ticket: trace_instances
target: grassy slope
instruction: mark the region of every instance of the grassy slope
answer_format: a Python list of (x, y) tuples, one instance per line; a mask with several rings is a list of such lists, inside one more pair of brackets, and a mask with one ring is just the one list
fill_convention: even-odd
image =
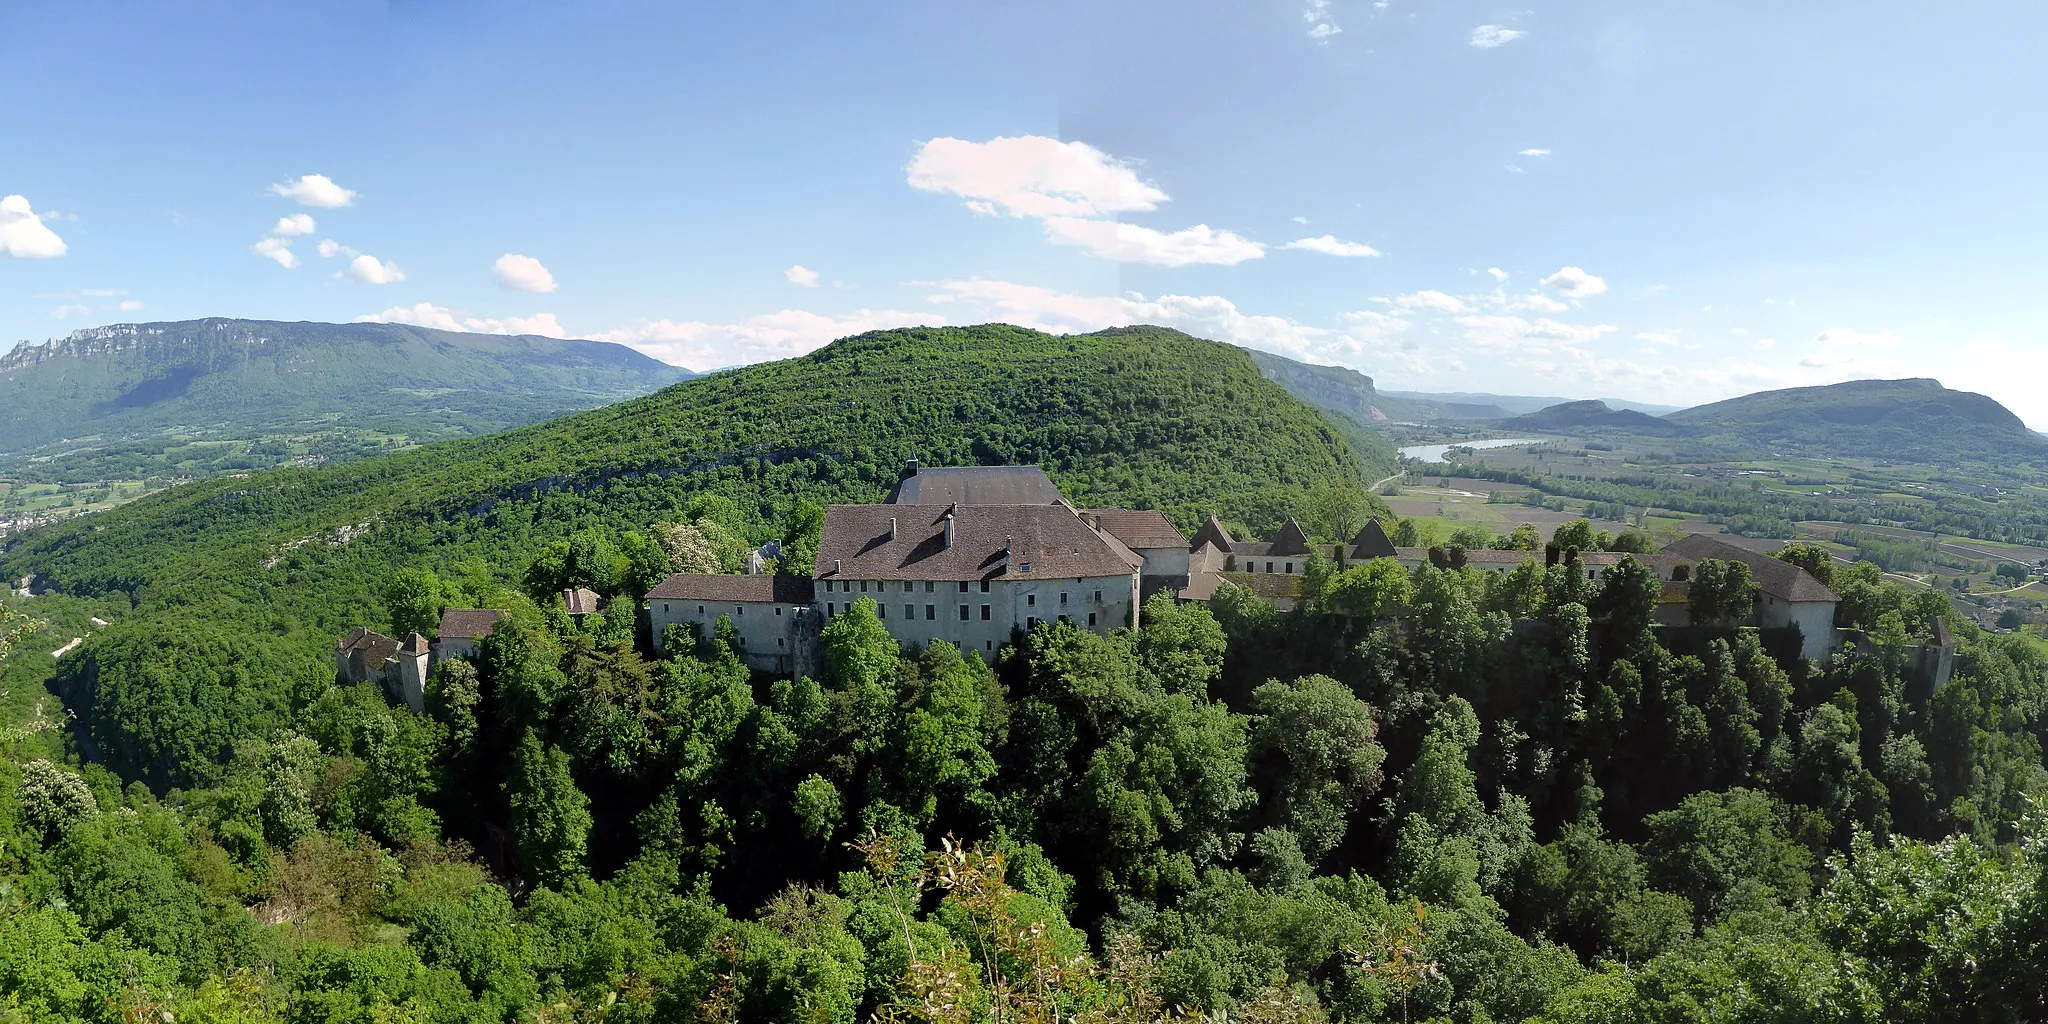
[(1278, 524), (1306, 489), (1366, 472), (1348, 443), (1322, 417), (1263, 378), (1243, 351), (1154, 327), (1063, 338), (994, 325), (874, 333), (842, 340), (807, 357), (712, 375), (636, 400), (526, 428), (320, 469), (281, 469), (187, 485), (112, 511), (34, 531), (0, 554), (0, 576), (37, 573), (68, 594), (134, 598), (135, 611), (94, 637), (61, 684), (102, 743), (119, 745), (141, 727), (94, 716), (93, 668), (101, 658), (143, 661), (164, 650), (168, 661), (214, 666), (224, 690), (190, 728), (210, 738), (177, 758), (218, 758), (230, 737), (202, 730), (216, 714), (260, 724), (325, 683), (327, 643), (353, 623), (382, 623), (380, 582), (399, 564), (446, 568), (460, 558), (482, 558), (508, 579), (539, 546), (588, 525), (636, 528), (664, 519), (694, 493), (725, 493), (757, 522), (757, 540), (777, 533), (776, 519), (800, 496), (825, 501), (879, 500), (912, 455), (931, 465), (1043, 463), (1070, 498), (1084, 504), (1159, 507), (1185, 527), (1210, 510), (1263, 528)]

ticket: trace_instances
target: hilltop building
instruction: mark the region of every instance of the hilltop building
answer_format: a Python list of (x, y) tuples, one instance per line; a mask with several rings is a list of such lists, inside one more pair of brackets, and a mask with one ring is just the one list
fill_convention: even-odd
[(1683, 582), (1680, 574), (1689, 564), (1709, 559), (1747, 564), (1760, 591), (1749, 625), (1768, 628), (1798, 626), (1803, 637), (1802, 656), (1811, 659), (1824, 658), (1839, 647), (1834, 621), (1840, 598), (1803, 568), (1706, 534), (1691, 534), (1666, 547), (1652, 562), (1667, 582)]
[(423, 712), (425, 687), (430, 667), (431, 649), (424, 637), (412, 632), (403, 643), (363, 627), (356, 627), (337, 642), (333, 651), (337, 676), (345, 682), (353, 684), (376, 683), (392, 699), (402, 700), (416, 712)]
[(454, 658), (474, 658), (477, 652), (477, 643), (489, 634), (506, 613), (497, 610), (448, 608), (442, 612), (435, 639), (432, 644), (433, 661), (438, 662)]
[(604, 603), (601, 595), (587, 588), (578, 587), (562, 590), (561, 599), (565, 612), (572, 618), (577, 619), (600, 612)]
[(1027, 631), (1042, 621), (1065, 621), (1100, 633), (1137, 624), (1142, 598), (1154, 590), (1184, 588), (1189, 574), (1188, 540), (1157, 510), (1075, 509), (1038, 466), (923, 468), (912, 460), (886, 505), (830, 505), (810, 577), (674, 574), (649, 593), (649, 620), (657, 640), (669, 625), (692, 625), (708, 634), (722, 614), (733, 624), (744, 662), (765, 672), (815, 672), (817, 632), (865, 596), (874, 599), (881, 622), (900, 642), (918, 646), (941, 639), (989, 658), (1018, 631)]

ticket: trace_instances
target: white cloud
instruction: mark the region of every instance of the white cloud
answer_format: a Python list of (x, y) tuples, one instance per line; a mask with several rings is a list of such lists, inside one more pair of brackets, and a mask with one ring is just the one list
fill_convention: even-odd
[(1888, 330), (1877, 332), (1867, 332), (1845, 327), (1829, 327), (1817, 333), (1814, 339), (1815, 344), (1848, 349), (1897, 349), (1901, 344), (1901, 340), (1895, 332)]
[(1509, 273), (1498, 267), (1489, 267), (1485, 272), (1493, 277), (1496, 282), (1504, 282), (1510, 276)]
[(536, 259), (523, 255), (507, 253), (499, 257), (492, 266), (493, 277), (501, 288), (530, 293), (551, 293), (557, 290), (557, 283), (547, 268)]
[(294, 200), (302, 205), (320, 208), (338, 208), (350, 206), (357, 192), (341, 187), (324, 175), (313, 174), (270, 186), (268, 191), (272, 194)]
[(275, 237), (265, 237), (252, 247), (252, 251), (258, 255), (274, 261), (286, 269), (295, 269), (300, 266), (300, 260), (291, 250), (289, 241)]
[(1375, 257), (1381, 255), (1377, 250), (1366, 244), (1342, 241), (1331, 235), (1326, 234), (1321, 236), (1300, 239), (1286, 244), (1282, 248), (1316, 252), (1334, 256), (1347, 257)]
[(1394, 306), (1406, 310), (1451, 313), (1464, 313), (1472, 309), (1471, 305), (1464, 300), (1439, 290), (1422, 290), (1395, 297), (1391, 301)]
[(1205, 223), (1170, 233), (1133, 224), (1075, 217), (1052, 217), (1044, 221), (1046, 236), (1051, 243), (1084, 247), (1093, 255), (1108, 259), (1175, 267), (1197, 264), (1232, 265), (1264, 256), (1265, 247), (1226, 230), (1211, 229)]
[(1308, 0), (1303, 12), (1304, 21), (1309, 24), (1308, 37), (1325, 46), (1331, 37), (1342, 32), (1341, 28), (1335, 23), (1331, 13), (1331, 0)]
[(381, 312), (358, 317), (356, 322), (396, 323), (452, 331), (506, 335), (538, 335), (563, 339), (568, 336), (552, 313), (539, 313), (529, 317), (483, 318), (460, 316), (448, 308), (422, 302), (409, 307), (395, 306)]
[(1518, 156), (1534, 158), (1541, 158), (1551, 156), (1552, 150), (1545, 148), (1528, 148), (1518, 152)]
[(0, 199), (0, 253), (15, 258), (37, 259), (61, 257), (67, 253), (66, 243), (43, 223), (43, 218), (34, 212), (28, 200), (20, 194), (12, 194)]
[(365, 254), (355, 256), (345, 269), (336, 275), (369, 284), (387, 284), (405, 280), (405, 275), (394, 263), (384, 262), (370, 255)]
[(1525, 310), (1549, 313), (1565, 313), (1570, 307), (1564, 303), (1537, 292), (1532, 292), (1507, 300), (1506, 308), (1513, 310)]
[(820, 276), (818, 272), (807, 268), (801, 265), (793, 265), (784, 271), (784, 276), (788, 281), (801, 287), (814, 288), (819, 287), (820, 281)]
[(1302, 225), (1306, 225), (1310, 222), (1306, 216), (1297, 215), (1290, 218), (1290, 220), (1294, 223)]
[(119, 301), (118, 306), (119, 311), (124, 312), (134, 312), (144, 308), (144, 303), (138, 300), (130, 300)]
[(1013, 217), (1092, 217), (1123, 212), (1150, 211), (1169, 198), (1160, 188), (1142, 180), (1132, 166), (1082, 142), (1066, 142), (1043, 136), (998, 137), (982, 144), (945, 136), (925, 141), (907, 167), (908, 185), (921, 191), (951, 193), (970, 201), (970, 208), (984, 214), (1003, 213)]
[(873, 330), (945, 324), (948, 319), (936, 313), (864, 309), (834, 316), (787, 308), (775, 313), (755, 315), (733, 323), (657, 320), (590, 335), (593, 339), (623, 343), (671, 364), (706, 370), (732, 365), (790, 358), (808, 353), (836, 339)]
[(316, 223), (310, 215), (301, 213), (279, 218), (271, 233), (283, 237), (289, 237), (312, 234), (316, 229)]
[(1315, 355), (1317, 340), (1332, 332), (1282, 317), (1246, 314), (1223, 296), (1164, 295), (1149, 299), (1136, 293), (1123, 296), (1083, 296), (1041, 287), (991, 279), (936, 281), (930, 302), (971, 306), (983, 316), (1054, 333), (1079, 333), (1115, 326), (1142, 323), (1172, 327), (1202, 337), (1298, 356)]
[(1635, 338), (1655, 345), (1670, 346), (1676, 346), (1680, 344), (1680, 337), (1676, 330), (1661, 330), (1640, 332), (1636, 334)]
[(1576, 300), (1599, 295), (1607, 291), (1607, 285), (1604, 280), (1576, 266), (1566, 266), (1539, 281), (1540, 286), (1553, 288), (1567, 297)]
[(356, 251), (331, 239), (320, 241), (316, 247), (318, 254), (324, 258), (331, 258), (342, 255), (353, 257), (357, 255)]
[(1470, 45), (1477, 48), (1488, 49), (1498, 48), (1523, 36), (1523, 31), (1496, 25), (1489, 24), (1476, 27), (1472, 32), (1469, 41)]

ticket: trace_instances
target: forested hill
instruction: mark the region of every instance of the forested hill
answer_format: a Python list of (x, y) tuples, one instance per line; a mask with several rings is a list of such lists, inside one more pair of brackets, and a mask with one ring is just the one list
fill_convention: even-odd
[[(1071, 499), (1083, 505), (1158, 507), (1186, 528), (1211, 511), (1264, 530), (1276, 527), (1315, 486), (1360, 481), (1368, 470), (1322, 416), (1264, 379), (1241, 349), (1143, 326), (1070, 337), (991, 326), (877, 332), (844, 339), (801, 358), (709, 375), (640, 399), (525, 428), (317, 469), (286, 468), (189, 484), (118, 509), (29, 532), (0, 554), (0, 578), (32, 575), (71, 595), (133, 595), (137, 613), (86, 643), (84, 664), (155, 656), (154, 644), (187, 642), (200, 629), (210, 645), (274, 673), (274, 692), (242, 694), (259, 706), (282, 707), (293, 680), (325, 685), (327, 644), (353, 624), (386, 620), (379, 595), (385, 577), (399, 565), (423, 563), (444, 568), (471, 557), (508, 580), (544, 545), (588, 525), (638, 530), (671, 518), (692, 496), (715, 493), (737, 506), (739, 530), (755, 543), (781, 536), (796, 501), (880, 501), (911, 456), (933, 465), (1041, 463)], [(133, 740), (86, 709), (85, 721), (105, 738)]]
[(1631, 409), (1614, 409), (1605, 402), (1597, 400), (1580, 400), (1561, 403), (1530, 413), (1498, 421), (1502, 430), (1564, 432), (1584, 430), (1620, 430), (1663, 435), (1680, 433), (1682, 429), (1662, 419)]
[(692, 375), (619, 344), (538, 337), (463, 333), (391, 324), (296, 323), (213, 318), (191, 321), (114, 325), (83, 330), (45, 344), (22, 344), (0, 356), (0, 455), (87, 439), (103, 445), (177, 437), (243, 439), (340, 427), (382, 431), (421, 440), (482, 434), (646, 394)]
[(1751, 448), (1840, 457), (1878, 457), (1938, 464), (1955, 460), (2048, 459), (2048, 441), (2028, 430), (2019, 418), (1996, 401), (1984, 395), (1947, 389), (1934, 379), (1852, 381), (1833, 385), (1761, 392), (1673, 413), (1665, 419), (1709, 440), (1726, 439)]

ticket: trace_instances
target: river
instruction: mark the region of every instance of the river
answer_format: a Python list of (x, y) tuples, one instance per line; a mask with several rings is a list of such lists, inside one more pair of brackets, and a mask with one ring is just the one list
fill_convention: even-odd
[(1426, 463), (1443, 463), (1448, 450), (1455, 447), (1461, 447), (1481, 450), (1539, 443), (1539, 439), (1492, 439), (1475, 441), (1464, 441), (1453, 443), (1402, 447), (1398, 449), (1400, 456), (1417, 460)]

